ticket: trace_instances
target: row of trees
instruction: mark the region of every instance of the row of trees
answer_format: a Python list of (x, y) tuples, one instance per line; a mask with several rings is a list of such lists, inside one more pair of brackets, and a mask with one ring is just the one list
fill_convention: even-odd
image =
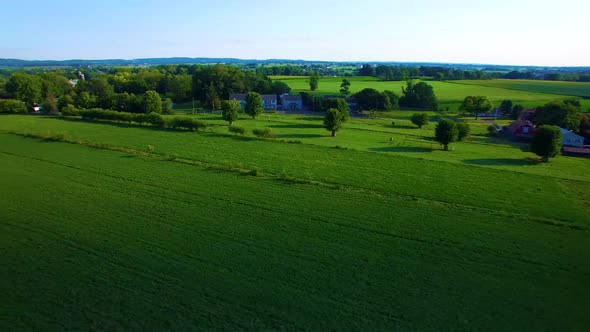
[(31, 74), (22, 72), (13, 73), (6, 81), (0, 81), (1, 98), (9, 98), (23, 101), (28, 104), (45, 102), (52, 109), (51, 104), (55, 104), (55, 100), (59, 98), (60, 102), (54, 106), (59, 109), (68, 104), (81, 108), (91, 108), (95, 107), (130, 112), (145, 112), (147, 92), (152, 90), (171, 102), (189, 102), (194, 98), (204, 106), (218, 108), (223, 100), (228, 99), (231, 93), (246, 93), (252, 91), (265, 94), (280, 94), (290, 92), (290, 87), (283, 82), (270, 80), (265, 74), (250, 70), (244, 71), (232, 66), (214, 65), (212, 66), (163, 66), (152, 68), (112, 68), (108, 70), (84, 73), (84, 79), (79, 79), (74, 87), (67, 79), (78, 79), (79, 74), (61, 71)]

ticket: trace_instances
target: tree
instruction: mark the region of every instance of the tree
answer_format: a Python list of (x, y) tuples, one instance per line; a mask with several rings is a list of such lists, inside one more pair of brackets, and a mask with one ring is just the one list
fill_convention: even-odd
[(434, 93), (433, 87), (428, 84), (424, 82), (420, 82), (415, 85), (413, 80), (408, 80), (405, 87), (402, 87), (402, 96), (400, 99), (400, 105), (404, 106), (404, 107), (421, 108), (436, 110), (438, 107), (437, 99)]
[(328, 110), (332, 108), (336, 109), (341, 112), (342, 117), (342, 121), (344, 122), (348, 121), (350, 117), (349, 110), (349, 106), (347, 102), (342, 98), (332, 98), (325, 100), (323, 104), (324, 109), (328, 109)]
[(522, 112), (523, 110), (524, 112), (524, 106), (520, 105), (521, 104), (517, 104), (515, 105), (514, 105), (510, 114), (511, 116), (511, 118), (515, 120), (519, 118)]
[(458, 135), (457, 140), (459, 141), (463, 141), (469, 136), (470, 132), (470, 127), (468, 123), (464, 122), (458, 122), (457, 125)]
[(435, 129), (435, 140), (444, 146), (444, 150), (448, 152), (448, 145), (453, 142), (456, 142), (458, 138), (458, 129), (456, 123), (445, 119), (440, 120)]
[(337, 109), (332, 108), (327, 111), (327, 112), (324, 119), (324, 125), (326, 129), (326, 130), (331, 131), (331, 135), (332, 137), (336, 136), (336, 132), (340, 130), (341, 129), (344, 122), (342, 118), (342, 113)]
[(56, 98), (51, 94), (49, 94), (45, 99), (43, 104), (42, 105), (45, 111), (51, 113), (51, 114), (55, 114), (58, 112), (58, 108)]
[(384, 105), (386, 110), (395, 110), (399, 109), (399, 103), (400, 97), (394, 92), (390, 90), (386, 90), (382, 93), (384, 97)]
[(255, 119), (256, 117), (264, 111), (263, 107), (262, 98), (259, 93), (253, 92), (249, 92), (246, 96), (246, 100), (245, 113), (251, 116)]
[(319, 75), (317, 72), (313, 71), (312, 70), (309, 74), (309, 81), (310, 89), (311, 91), (315, 91), (318, 89), (319, 85)]
[(393, 108), (389, 92), (385, 93), (381, 93), (374, 89), (370, 88), (366, 88), (353, 95), (356, 100), (359, 107), (364, 110), (385, 110)]
[(554, 125), (571, 130), (578, 130), (579, 128), (581, 119), (579, 115), (580, 109), (575, 102), (568, 100), (560, 100), (558, 101), (550, 102), (541, 107), (538, 107), (534, 115), (534, 122), (538, 125)]
[(240, 103), (236, 100), (231, 100), (227, 101), (222, 102), (222, 119), (225, 121), (229, 122), (230, 127), (234, 121), (238, 120), (239, 116), (239, 112), (241, 111), (241, 107)]
[(22, 73), (14, 73), (9, 79), (6, 84), (5, 88), (8, 93), (14, 98), (25, 102), (28, 104), (37, 103), (41, 101), (42, 95), (42, 87), (41, 80), (37, 77), (33, 75)]
[(531, 150), (536, 154), (541, 157), (544, 162), (548, 162), (550, 157), (554, 157), (558, 154), (561, 149), (562, 143), (562, 133), (559, 127), (550, 125), (543, 125), (536, 128), (535, 133), (531, 145)]
[(411, 122), (416, 125), (420, 128), (423, 126), (428, 124), (428, 118), (429, 120), (428, 114), (424, 113), (414, 113), (411, 118)]
[(345, 79), (343, 79), (341, 84), (340, 87), (340, 93), (344, 95), (349, 95), (350, 93), (350, 86), (351, 84), (349, 80)]
[(459, 108), (460, 111), (471, 114), (477, 119), (480, 113), (487, 113), (491, 112), (493, 106), (487, 97), (483, 96), (467, 96), (464, 100)]
[(89, 109), (95, 107), (96, 99), (96, 98), (89, 93), (85, 91), (84, 91), (77, 95), (75, 99), (75, 106), (80, 109)]
[(162, 110), (162, 114), (164, 114), (169, 115), (174, 114), (174, 110), (172, 108), (172, 101), (170, 98), (166, 98), (164, 102), (163, 103)]
[(145, 93), (145, 98), (144, 102), (145, 108), (145, 113), (155, 113), (159, 114), (162, 113), (162, 101), (160, 96), (157, 92), (153, 90), (150, 90)]
[(291, 87), (287, 84), (285, 82), (279, 81), (273, 81), (272, 84), (272, 93), (279, 95), (286, 93), (290, 93), (291, 91)]
[(506, 115), (511, 115), (513, 110), (513, 102), (510, 100), (503, 100), (500, 105), (500, 109), (503, 114)]

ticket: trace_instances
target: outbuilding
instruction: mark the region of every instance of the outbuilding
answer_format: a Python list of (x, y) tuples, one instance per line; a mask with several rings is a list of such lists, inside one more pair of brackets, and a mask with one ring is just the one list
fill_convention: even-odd
[(562, 145), (565, 146), (576, 147), (580, 148), (584, 147), (584, 137), (581, 136), (576, 134), (575, 133), (564, 128), (560, 128), (560, 129), (562, 133)]

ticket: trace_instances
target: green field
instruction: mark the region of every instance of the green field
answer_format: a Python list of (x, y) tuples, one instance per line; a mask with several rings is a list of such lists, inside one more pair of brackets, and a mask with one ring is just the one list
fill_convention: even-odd
[(231, 330), (585, 330), (590, 323), (590, 200), (590, 159), (559, 157), (546, 164), (532, 163), (525, 146), (483, 136), (486, 126), (471, 119), (473, 136), (468, 142), (453, 144), (454, 151), (444, 152), (431, 140), (433, 124), (421, 129), (411, 128), (407, 112), (394, 112), (380, 119), (352, 119), (335, 138), (328, 137), (320, 118), (266, 114), (257, 120), (240, 119), (236, 124), (248, 128), (271, 127), (277, 140), (230, 136), (217, 115), (196, 116), (212, 125), (205, 133), (180, 132), (137, 126), (29, 116), (0, 116), (0, 247), (2, 251), (0, 323), (1, 330), (116, 330), (127, 329), (170, 330), (204, 329)]
[[(516, 104), (521, 104), (527, 107), (536, 107), (557, 99), (561, 99), (573, 96), (584, 97), (590, 96), (590, 83), (516, 80), (484, 80), (482, 81), (451, 81), (447, 82), (435, 81), (427, 81), (428, 84), (432, 85), (440, 103), (441, 108), (449, 107), (450, 110), (456, 110), (466, 96), (475, 95), (487, 96), (493, 102), (494, 106), (498, 106), (502, 100), (509, 99)], [(350, 91), (354, 93), (366, 88), (373, 88), (380, 91), (391, 90), (401, 95), (402, 87), (406, 84), (400, 81), (380, 81), (372, 77), (345, 77), (351, 82)], [(322, 77), (319, 84), (319, 88), (315, 93), (319, 95), (338, 95), (343, 77)], [(280, 76), (273, 78), (285, 82), (293, 89), (292, 93), (310, 92), (307, 77), (294, 77)], [(584, 110), (590, 108), (590, 100), (582, 100)]]

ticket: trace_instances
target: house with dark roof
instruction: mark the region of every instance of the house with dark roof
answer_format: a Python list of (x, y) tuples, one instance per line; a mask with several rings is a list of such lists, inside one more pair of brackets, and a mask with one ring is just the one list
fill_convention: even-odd
[(300, 95), (296, 95), (284, 94), (282, 95), (281, 96), (281, 101), (283, 109), (284, 110), (302, 110), (303, 108), (303, 103), (302, 98)]
[(263, 108), (268, 111), (271, 110), (276, 110), (277, 108), (277, 96), (274, 94), (264, 94), (266, 95), (261, 95), (262, 100)]
[(229, 99), (230, 100), (237, 100), (240, 104), (241, 108), (244, 109), (246, 105), (246, 94), (237, 93), (235, 94), (230, 94)]
[(510, 124), (507, 128), (507, 132), (511, 135), (513, 139), (518, 140), (526, 140), (531, 139), (534, 135), (535, 129), (533, 123), (527, 120), (519, 119)]
[[(267, 94), (269, 95), (261, 95), (263, 109), (266, 110), (276, 110), (277, 108), (277, 99), (276, 95), (272, 94)], [(246, 104), (246, 96), (248, 95), (241, 93), (233, 93), (235, 94), (230, 94), (229, 99), (230, 100), (237, 100), (240, 104), (243, 110), (245, 108)]]

